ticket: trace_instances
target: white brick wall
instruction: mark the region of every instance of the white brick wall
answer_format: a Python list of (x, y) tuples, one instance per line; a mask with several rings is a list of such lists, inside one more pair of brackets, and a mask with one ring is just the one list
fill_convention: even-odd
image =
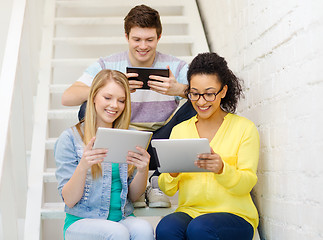
[(232, 70), (245, 81), (245, 98), (240, 101), (239, 114), (245, 116), (254, 121), (258, 128), (261, 139), (261, 148), (258, 172), (258, 182), (253, 192), (255, 202), (260, 214), (260, 224), (259, 231), (262, 239), (271, 240), (301, 240), (305, 239), (316, 240), (323, 239), (323, 224), (321, 220), (323, 212), (323, 80), (323, 0), (287, 0), (283, 1), (273, 0), (197, 0), (201, 9), (212, 50), (225, 57)]

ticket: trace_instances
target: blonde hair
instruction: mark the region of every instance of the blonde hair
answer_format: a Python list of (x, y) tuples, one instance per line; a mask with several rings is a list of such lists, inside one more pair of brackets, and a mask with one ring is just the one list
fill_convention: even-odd
[[(90, 92), (88, 97), (85, 115), (84, 122), (84, 134), (85, 135), (81, 134), (84, 144), (87, 145), (92, 138), (96, 135), (97, 127), (97, 114), (95, 108), (94, 100), (99, 90), (103, 87), (109, 82), (113, 81), (121, 86), (125, 91), (126, 98), (125, 101), (125, 107), (123, 111), (119, 117), (113, 122), (113, 128), (128, 129), (130, 123), (131, 111), (130, 91), (127, 77), (122, 73), (118, 71), (114, 70), (104, 69), (99, 72), (95, 77), (90, 88)], [(102, 175), (102, 169), (101, 164), (96, 164), (91, 167), (91, 172), (93, 179), (95, 179)], [(134, 165), (128, 165), (128, 176), (132, 174), (134, 169)], [(80, 134), (80, 122), (76, 126)]]

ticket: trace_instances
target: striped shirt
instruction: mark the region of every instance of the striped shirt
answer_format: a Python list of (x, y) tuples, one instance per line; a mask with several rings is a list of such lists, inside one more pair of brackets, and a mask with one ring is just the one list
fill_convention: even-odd
[[(140, 130), (155, 131), (164, 125), (171, 118), (179, 103), (180, 97), (170, 96), (158, 93), (151, 90), (145, 90), (137, 89), (135, 93), (131, 93), (131, 122), (130, 127)], [(108, 69), (117, 70), (126, 74), (126, 67), (132, 67), (127, 51), (119, 53), (102, 58), (101, 58), (86, 69), (82, 76), (77, 80), (89, 86), (91, 86), (93, 80), (97, 73), (104, 69)], [(156, 52), (155, 60), (151, 67), (156, 68), (166, 68), (167, 64), (174, 75), (178, 83), (187, 84), (187, 75), (188, 65), (183, 61), (173, 56), (160, 53), (161, 52)]]

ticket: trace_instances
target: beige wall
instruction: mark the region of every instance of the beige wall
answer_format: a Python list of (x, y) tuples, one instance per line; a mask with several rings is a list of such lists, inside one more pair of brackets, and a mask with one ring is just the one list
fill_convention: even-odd
[(261, 148), (258, 172), (258, 182), (253, 192), (255, 201), (260, 214), (260, 225), (259, 229), (262, 239), (270, 240), (305, 239), (318, 240), (323, 238), (323, 225), (319, 220), (323, 211), (323, 165), (321, 159), (323, 147), (323, 102), (322, 98), (323, 88), (322, 66), (323, 62), (323, 2), (319, 0), (311, 0), (307, 1), (297, 0), (280, 1), (276, 0), (226, 0), (198, 0), (206, 28), (211, 49), (226, 58), (231, 69), (245, 81), (245, 99), (241, 99), (238, 114), (245, 116), (254, 121), (258, 128), (261, 139)]

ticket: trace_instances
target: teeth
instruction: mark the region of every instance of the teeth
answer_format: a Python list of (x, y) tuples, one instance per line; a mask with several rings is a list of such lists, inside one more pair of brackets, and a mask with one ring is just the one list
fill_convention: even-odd
[(111, 114), (116, 114), (118, 112), (114, 111), (107, 110), (105, 111)]
[(206, 110), (210, 107), (198, 107), (202, 110)]

